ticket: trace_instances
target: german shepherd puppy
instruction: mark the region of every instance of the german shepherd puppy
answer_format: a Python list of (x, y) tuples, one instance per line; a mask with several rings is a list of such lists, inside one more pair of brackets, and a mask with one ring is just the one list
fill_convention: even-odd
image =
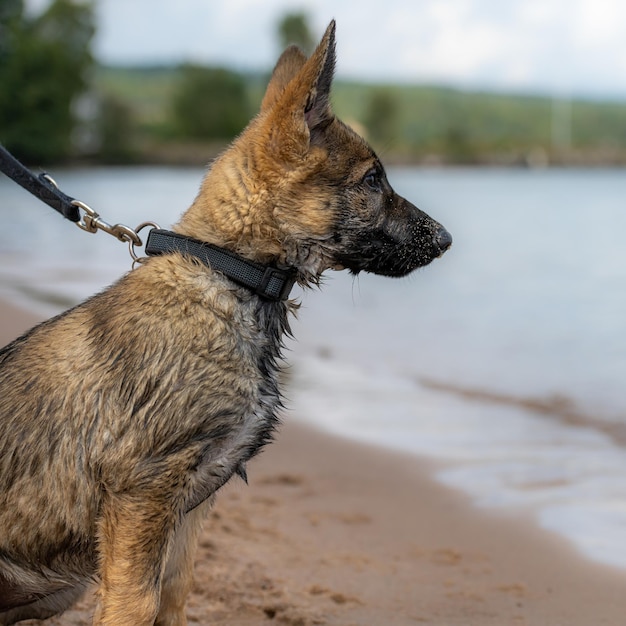
[[(94, 580), (98, 584), (94, 625), (186, 625), (185, 600), (191, 586), (194, 548), (199, 529), (216, 491), (236, 473), (245, 477), (245, 465), (273, 435), (281, 402), (277, 381), (283, 336), (289, 332), (288, 316), (297, 306), (291, 301), (269, 301), (187, 254), (175, 252), (150, 258), (111, 287), (73, 309), (36, 327), (0, 351), (0, 625), (49, 616), (67, 609)], [(257, 117), (208, 171), (196, 200), (174, 228), (176, 233), (218, 246), (253, 261), (292, 271), (302, 286), (315, 284), (326, 269), (346, 269), (401, 277), (441, 255), (452, 243), (445, 229), (391, 189), (378, 157), (365, 141), (333, 115), (328, 101), (335, 61), (333, 21), (309, 60), (295, 47), (287, 48), (276, 65)]]

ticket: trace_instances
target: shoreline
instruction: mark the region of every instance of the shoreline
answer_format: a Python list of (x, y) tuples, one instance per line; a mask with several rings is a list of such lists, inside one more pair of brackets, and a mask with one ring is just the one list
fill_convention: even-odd
[[(581, 555), (562, 537), (536, 527), (528, 518), (515, 519), (514, 514), (480, 510), (463, 495), (434, 481), (435, 465), (414, 456), (355, 442), (314, 429), (287, 412), (277, 438), (249, 465), (250, 487), (235, 478), (222, 490), (204, 528), (197, 556), (194, 590), (188, 604), (189, 624), (358, 624), (433, 624), (448, 626), (521, 624), (541, 626), (606, 624), (610, 626), (623, 624), (626, 605), (624, 572), (594, 563)], [(0, 345), (6, 344), (42, 318), (0, 299)], [(63, 616), (44, 623), (58, 626), (89, 624), (94, 601), (90, 596)]]

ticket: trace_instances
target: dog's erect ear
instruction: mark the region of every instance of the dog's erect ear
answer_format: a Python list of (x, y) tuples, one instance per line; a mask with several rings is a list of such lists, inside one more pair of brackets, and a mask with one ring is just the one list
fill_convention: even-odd
[(273, 72), (261, 105), (261, 111), (265, 111), (271, 108), (278, 100), (289, 83), (302, 68), (307, 60), (306, 55), (296, 45), (290, 45), (283, 53), (277, 62)]
[(330, 90), (334, 72), (336, 55), (335, 54), (335, 21), (333, 20), (329, 25), (320, 43), (301, 71), (303, 86), (308, 87), (308, 92), (304, 110), (306, 122), (311, 130), (322, 122), (332, 116), (330, 105)]
[(335, 22), (331, 21), (320, 43), (310, 58), (306, 59), (301, 51), (295, 47), (288, 48), (280, 58), (275, 68), (262, 103), (261, 111), (268, 115), (265, 121), (272, 138), (270, 144), (278, 149), (282, 158), (288, 161), (301, 158), (309, 148), (316, 129), (324, 122), (333, 118), (330, 103), (330, 91), (335, 65)]

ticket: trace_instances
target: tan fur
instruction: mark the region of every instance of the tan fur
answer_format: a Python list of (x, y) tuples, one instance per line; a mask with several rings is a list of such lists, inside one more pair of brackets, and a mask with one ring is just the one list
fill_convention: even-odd
[[(203, 518), (219, 488), (235, 473), (245, 477), (245, 463), (271, 439), (281, 404), (278, 381), (282, 342), (295, 302), (269, 302), (190, 256), (174, 253), (152, 258), (100, 294), (64, 314), (41, 325), (0, 351), (0, 624), (5, 625), (31, 617), (45, 617), (65, 610), (93, 580), (98, 584), (98, 604), (94, 625), (184, 626), (185, 600), (191, 586), (194, 548)], [(333, 116), (328, 100), (334, 62), (334, 22), (310, 59), (291, 47), (279, 59), (258, 116), (207, 173), (196, 200), (174, 229), (179, 233), (223, 247), (251, 260), (293, 270), (302, 286), (318, 283), (322, 271), (339, 267), (401, 276), (441, 254), (452, 241), (442, 227), (391, 190), (377, 157), (362, 139)]]
[[(327, 58), (330, 30), (316, 51), (308, 61), (297, 48), (291, 47), (281, 56), (263, 101), (260, 113), (225, 154), (215, 162), (203, 182), (199, 195), (178, 226), (178, 231), (218, 245), (231, 247), (244, 256), (263, 263), (276, 259), (279, 265), (292, 266), (300, 252), (295, 250), (304, 235), (324, 240), (330, 231), (332, 214), (320, 206), (320, 191), (310, 186), (311, 178), (316, 177), (326, 158), (325, 151), (310, 146), (310, 133), (304, 111), (307, 102), (315, 97), (315, 84)], [(320, 257), (312, 271), (319, 274), (332, 265)], [(292, 80), (296, 74), (299, 80)]]

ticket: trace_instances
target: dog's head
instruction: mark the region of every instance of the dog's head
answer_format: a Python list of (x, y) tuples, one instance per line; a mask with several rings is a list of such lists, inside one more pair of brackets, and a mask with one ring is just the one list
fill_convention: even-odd
[(379, 159), (363, 138), (335, 117), (330, 107), (330, 92), (335, 62), (335, 25), (332, 21), (314, 53), (308, 58), (295, 46), (288, 48), (280, 58), (273, 72), (258, 115), (230, 148), (215, 162), (204, 181), (199, 196), (178, 227), (180, 232), (229, 248), (253, 260), (297, 268), (301, 281), (315, 281), (324, 270), (347, 268), (354, 272), (367, 271), (389, 276), (403, 276), (443, 254), (453, 241), (444, 228), (395, 192), (390, 186)]

